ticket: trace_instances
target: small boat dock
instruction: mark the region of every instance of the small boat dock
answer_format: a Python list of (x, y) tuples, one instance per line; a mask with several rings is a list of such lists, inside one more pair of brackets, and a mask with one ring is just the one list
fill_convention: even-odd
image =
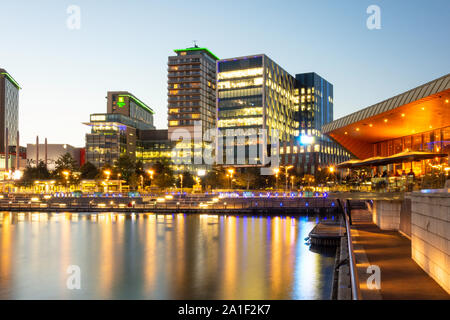
[(341, 237), (345, 235), (345, 227), (338, 222), (321, 222), (313, 228), (309, 234), (310, 244), (316, 246), (336, 246), (340, 244)]

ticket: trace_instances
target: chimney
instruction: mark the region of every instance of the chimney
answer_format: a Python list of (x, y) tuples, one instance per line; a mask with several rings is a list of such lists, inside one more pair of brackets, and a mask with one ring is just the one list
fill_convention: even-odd
[(38, 167), (39, 163), (39, 138), (40, 137), (36, 136), (36, 167)]
[(5, 171), (8, 172), (9, 170), (9, 149), (8, 132), (8, 128), (5, 128)]
[(47, 138), (45, 138), (45, 166), (47, 169)]

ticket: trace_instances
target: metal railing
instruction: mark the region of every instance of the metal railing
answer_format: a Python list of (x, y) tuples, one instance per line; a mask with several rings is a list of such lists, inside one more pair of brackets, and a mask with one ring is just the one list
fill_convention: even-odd
[(215, 202), (210, 198), (200, 198), (196, 200), (174, 199), (176, 200), (166, 200), (162, 202), (141, 203), (137, 202), (129, 206), (134, 200), (130, 199), (125, 201), (116, 201), (109, 203), (112, 198), (86, 202), (71, 200), (59, 199), (59, 201), (54, 200), (50, 202), (31, 202), (23, 203), (0, 201), (0, 210), (37, 210), (61, 210), (70, 209), (83, 211), (86, 210), (130, 210), (134, 209), (149, 210), (167, 209), (176, 210), (180, 210), (191, 209), (209, 211), (207, 210), (248, 209), (303, 209), (332, 208), (334, 203), (332, 199), (320, 198), (306, 198), (292, 199), (281, 197), (270, 199), (229, 199), (223, 198), (219, 202)]
[(360, 290), (358, 273), (356, 267), (356, 261), (354, 253), (353, 245), (352, 241), (350, 223), (349, 214), (348, 210), (350, 210), (349, 205), (350, 207), (350, 202), (348, 201), (342, 205), (341, 200), (338, 199), (339, 205), (342, 210), (345, 222), (347, 238), (348, 252), (348, 256), (350, 275), (351, 286), (352, 296), (352, 300), (360, 300), (362, 299)]

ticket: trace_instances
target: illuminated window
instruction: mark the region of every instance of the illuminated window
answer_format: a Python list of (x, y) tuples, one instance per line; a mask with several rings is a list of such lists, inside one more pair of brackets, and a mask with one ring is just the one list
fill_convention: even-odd
[(106, 115), (91, 115), (90, 119), (92, 120), (90, 121), (106, 121)]
[(219, 80), (223, 79), (240, 78), (254, 76), (263, 74), (263, 68), (250, 68), (252, 69), (247, 69), (231, 71), (218, 73), (217, 77)]

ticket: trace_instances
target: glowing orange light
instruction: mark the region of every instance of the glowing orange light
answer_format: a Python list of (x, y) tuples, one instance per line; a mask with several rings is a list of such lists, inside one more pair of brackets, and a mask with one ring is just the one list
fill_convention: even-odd
[(356, 128), (356, 131), (360, 131), (360, 128)]
[(345, 132), (345, 135), (349, 134), (347, 133), (349, 132)]
[(401, 117), (405, 117), (405, 114), (403, 113), (402, 112)]
[(384, 119), (384, 122), (387, 123), (388, 121), (388, 119)]
[(369, 127), (373, 127), (373, 124), (369, 124)]

